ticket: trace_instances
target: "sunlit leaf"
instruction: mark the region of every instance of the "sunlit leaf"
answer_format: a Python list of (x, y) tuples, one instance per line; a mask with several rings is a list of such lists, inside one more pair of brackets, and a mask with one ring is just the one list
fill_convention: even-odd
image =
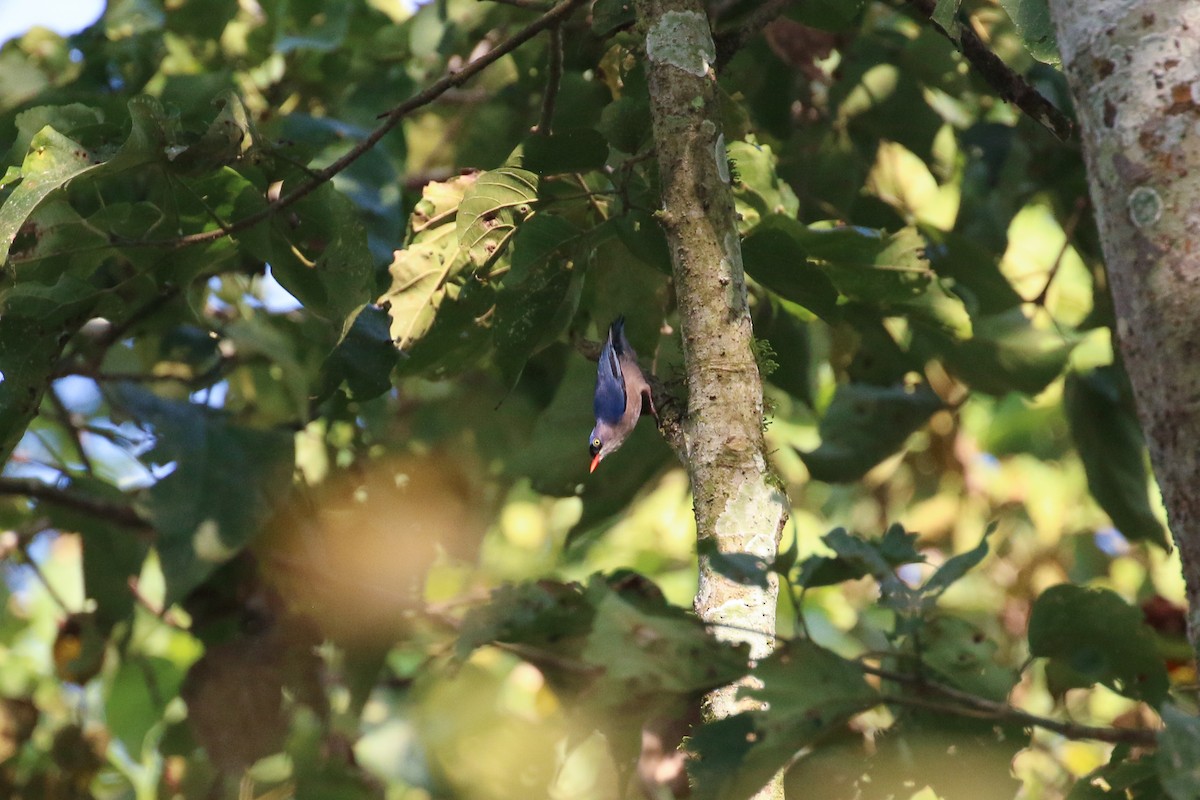
[(942, 407), (941, 399), (924, 384), (911, 389), (906, 387), (881, 387), (862, 384), (845, 384), (838, 388), (819, 425), (821, 444), (816, 450), (800, 454), (814, 479), (826, 481), (839, 482), (856, 480), (881, 461), (902, 448), (909, 435), (924, 425), (931, 415)]
[(465, 192), (458, 210), (456, 229), (459, 242), (476, 266), (481, 266), (488, 262), (504, 247), (515, 232), (518, 225), (530, 215), (537, 198), (539, 177), (530, 171), (509, 167), (503, 167), (482, 174)]

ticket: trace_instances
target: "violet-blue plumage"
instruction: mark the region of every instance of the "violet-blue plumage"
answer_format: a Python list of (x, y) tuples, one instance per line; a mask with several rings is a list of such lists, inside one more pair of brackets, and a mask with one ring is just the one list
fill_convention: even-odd
[(631, 433), (640, 417), (644, 402), (655, 413), (649, 385), (637, 361), (637, 357), (624, 332), (624, 317), (618, 317), (610, 327), (599, 358), (594, 403), (596, 422), (590, 437), (589, 448), (592, 457), (590, 471), (594, 471), (601, 460), (619, 448)]

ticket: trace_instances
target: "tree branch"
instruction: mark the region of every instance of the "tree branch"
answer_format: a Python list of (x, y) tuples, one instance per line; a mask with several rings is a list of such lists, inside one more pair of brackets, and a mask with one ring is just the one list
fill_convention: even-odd
[(41, 502), (84, 513), (124, 526), (139, 530), (152, 530), (151, 524), (143, 518), (130, 506), (113, 503), (88, 496), (80, 493), (62, 489), (34, 479), (12, 478), (0, 477), (0, 495), (9, 495), (24, 496)]
[[(986, 718), (1049, 730), (1070, 739), (1088, 739), (1110, 743), (1123, 743), (1138, 746), (1156, 746), (1158, 741), (1157, 731), (1147, 729), (1102, 727), (1051, 719), (1029, 713), (1008, 704), (987, 699), (929, 679), (925, 676), (902, 673), (859, 663), (859, 667), (866, 673), (892, 681), (931, 691), (957, 704), (942, 708), (952, 713)], [(907, 698), (903, 696), (883, 695), (883, 702), (905, 705), (921, 705), (920, 698)]]
[(976, 33), (968, 26), (962, 26), (958, 39), (933, 19), (937, 0), (906, 0), (931, 22), (933, 26), (955, 45), (981, 76), (1002, 98), (1016, 106), (1050, 132), (1061, 141), (1068, 141), (1074, 133), (1074, 123), (1068, 116), (1054, 106), (1022, 77), (1015, 72), (987, 47)]
[[(752, 347), (752, 328), (713, 63), (717, 55), (704, 5), (698, 0), (636, 0), (637, 29), (645, 32), (645, 59), (653, 133), (661, 186), (661, 223), (668, 241), (677, 298), (688, 393), (687, 408), (681, 422), (699, 540), (722, 553), (744, 553), (773, 564), (789, 513), (788, 501), (770, 476), (763, 434), (763, 385)], [(753, 659), (766, 657), (774, 647), (778, 589), (778, 576), (770, 575), (765, 585), (748, 585), (724, 576), (702, 555), (695, 610), (704, 623), (746, 629), (718, 631), (721, 640), (748, 644)], [(705, 700), (708, 717), (726, 718), (749, 707), (737, 697), (736, 685), (714, 690)], [(756, 794), (756, 798), (783, 798), (782, 781), (776, 778)]]
[(586, 0), (564, 0), (524, 28), (457, 71), (449, 72), (422, 91), (380, 116), (384, 121), (366, 137), (340, 158), (314, 173), (313, 177), (290, 192), (269, 203), (261, 210), (218, 229), (167, 240), (130, 242), (124, 243), (133, 246), (156, 247), (175, 249), (212, 242), (248, 229), (301, 200), (345, 169), (372, 148), (410, 113), (432, 102), (451, 89), (460, 86), (543, 31), (557, 26)]
[(563, 43), (561, 25), (555, 25), (549, 29), (549, 47), (546, 87), (544, 91), (540, 119), (533, 132), (540, 134), (549, 135), (552, 131), (552, 122), (563, 71)]

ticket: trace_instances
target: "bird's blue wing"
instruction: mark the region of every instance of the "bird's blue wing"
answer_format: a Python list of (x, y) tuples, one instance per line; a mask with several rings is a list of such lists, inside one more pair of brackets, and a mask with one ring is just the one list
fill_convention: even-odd
[(625, 413), (626, 405), (626, 390), (619, 355), (614, 344), (614, 332), (619, 342), (621, 334), (618, 321), (611, 327), (599, 358), (596, 387), (594, 399), (594, 411), (597, 420), (612, 424), (620, 420)]

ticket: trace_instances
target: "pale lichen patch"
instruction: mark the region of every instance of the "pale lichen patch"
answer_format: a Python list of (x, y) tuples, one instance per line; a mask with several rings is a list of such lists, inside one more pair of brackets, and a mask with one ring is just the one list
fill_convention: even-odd
[(1163, 203), (1159, 193), (1152, 188), (1144, 186), (1139, 186), (1132, 191), (1128, 198), (1128, 206), (1131, 221), (1139, 228), (1144, 228), (1157, 222), (1161, 218), (1163, 211)]
[(648, 31), (646, 39), (646, 55), (651, 61), (665, 63), (699, 77), (705, 76), (716, 57), (716, 53), (707, 18), (703, 14), (689, 11), (670, 11), (662, 15)]

